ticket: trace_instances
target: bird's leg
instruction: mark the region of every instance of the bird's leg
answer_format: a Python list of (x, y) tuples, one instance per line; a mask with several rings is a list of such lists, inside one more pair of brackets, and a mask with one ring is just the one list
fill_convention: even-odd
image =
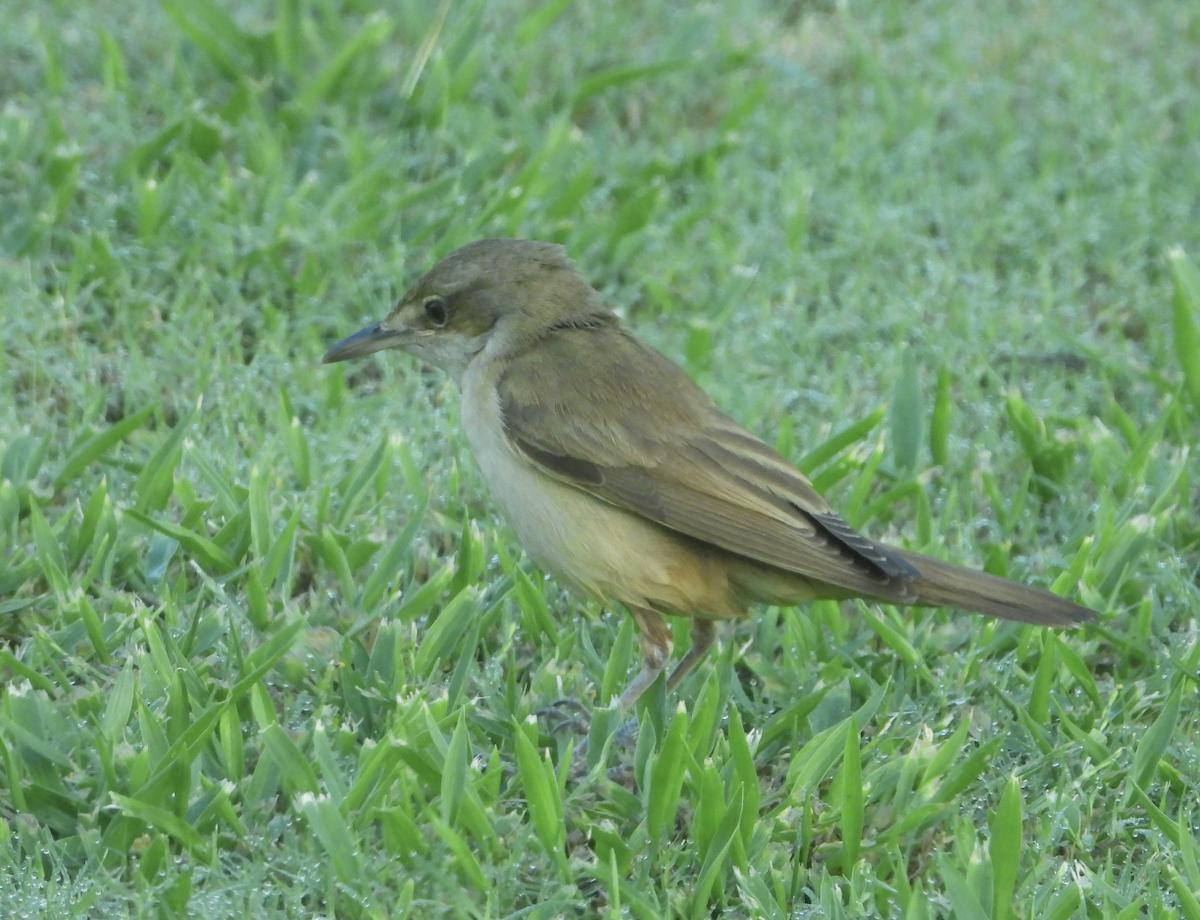
[(714, 643), (716, 630), (714, 621), (705, 619), (696, 619), (692, 621), (690, 647), (668, 678), (666, 688), (668, 693), (673, 692), (694, 667), (705, 655)]
[[(715, 625), (711, 620), (695, 619), (691, 631), (691, 645), (669, 676), (666, 683), (666, 693), (671, 693), (705, 655), (715, 641)], [(651, 685), (664, 668), (673, 646), (671, 638), (667, 635), (665, 652), (657, 645), (655, 652), (662, 651), (662, 663), (651, 673), (651, 661), (647, 653), (648, 637), (655, 635), (642, 626), (643, 668), (621, 697), (622, 706), (628, 710), (641, 693)], [(613, 737), (624, 747), (631, 746), (636, 740), (638, 728), (638, 719), (633, 717), (618, 729)], [(661, 618), (655, 613), (658, 628), (665, 634), (666, 627)], [(639, 627), (643, 621), (636, 617)]]
[[(642, 667), (617, 700), (620, 710), (629, 710), (665, 669), (673, 648), (671, 631), (660, 614), (651, 609), (630, 607), (630, 611), (639, 629)], [(584, 731), (588, 730), (586, 709), (575, 700), (561, 699), (536, 714), (558, 719), (555, 731), (568, 726)], [(713, 642), (711, 623), (701, 627), (693, 631), (693, 645), (672, 674), (668, 683), (668, 690), (672, 689), (703, 654)], [(565, 710), (573, 710), (573, 716), (565, 717)]]
[[(624, 710), (631, 710), (642, 693), (649, 688), (664, 670), (673, 649), (672, 632), (658, 613), (649, 609), (630, 607), (630, 611), (638, 625), (642, 656), (642, 668), (619, 698), (620, 707)], [(693, 644), (667, 680), (666, 691), (670, 692), (694, 665), (713, 642), (712, 624), (705, 623), (693, 635)], [(614, 733), (613, 737), (620, 747), (629, 748), (636, 742), (639, 726), (637, 717), (633, 716)]]
[(638, 627), (642, 661), (642, 668), (619, 697), (619, 704), (622, 709), (629, 710), (645, 690), (649, 688), (665, 668), (672, 652), (673, 644), (670, 630), (660, 614), (648, 608), (628, 607)]
[[(630, 607), (630, 612), (638, 626), (642, 661), (641, 669), (618, 698), (618, 707), (623, 710), (630, 710), (639, 698), (654, 682), (665, 669), (673, 648), (671, 631), (660, 614), (648, 608)], [(692, 622), (691, 646), (669, 676), (666, 686), (667, 693), (673, 692), (714, 644), (716, 629), (713, 620), (697, 619)], [(637, 719), (632, 717), (627, 723), (619, 728), (614, 736), (626, 747), (636, 738)], [(575, 756), (582, 759), (588, 748), (588, 740), (586, 736), (576, 747)]]
[[(671, 631), (660, 614), (650, 608), (627, 606), (638, 628), (642, 663), (641, 669), (617, 699), (617, 708), (622, 711), (630, 710), (638, 699), (654, 682), (664, 670), (672, 652), (673, 645)], [(574, 755), (581, 765), (588, 749), (588, 739), (586, 735), (575, 748)], [(617, 735), (630, 734), (629, 729), (637, 725), (635, 718), (618, 730)]]

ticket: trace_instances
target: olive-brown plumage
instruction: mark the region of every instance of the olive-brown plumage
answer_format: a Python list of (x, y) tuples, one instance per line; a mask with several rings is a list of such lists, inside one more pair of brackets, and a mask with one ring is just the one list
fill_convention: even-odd
[(463, 426), (486, 482), (525, 549), (538, 564), (568, 584), (599, 599), (624, 603), (640, 626), (643, 667), (620, 699), (627, 707), (665, 669), (672, 643), (662, 613), (696, 618), (692, 646), (667, 683), (673, 688), (712, 643), (714, 620), (744, 616), (752, 603), (793, 604), (817, 598), (865, 597), (898, 604), (949, 606), (1039, 625), (1071, 626), (1093, 618), (1092, 612), (1055, 594), (873, 541), (843, 521), (805, 477), (769, 446), (725, 415), (681, 369), (635, 338), (605, 306), (558, 246), (530, 241), (501, 239), (475, 242), (449, 255), (421, 278), (383, 321), (333, 346), (324, 361), (339, 361), (391, 347), (403, 348), (449, 371), (463, 387)]

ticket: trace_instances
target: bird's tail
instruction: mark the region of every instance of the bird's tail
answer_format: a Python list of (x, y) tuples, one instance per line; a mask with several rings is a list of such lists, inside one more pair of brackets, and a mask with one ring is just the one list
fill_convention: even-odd
[(1070, 627), (1096, 619), (1094, 612), (1048, 591), (942, 561), (932, 557), (888, 546), (888, 551), (914, 566), (921, 574), (913, 583), (919, 595), (916, 605), (946, 606), (1033, 624), (1058, 627)]

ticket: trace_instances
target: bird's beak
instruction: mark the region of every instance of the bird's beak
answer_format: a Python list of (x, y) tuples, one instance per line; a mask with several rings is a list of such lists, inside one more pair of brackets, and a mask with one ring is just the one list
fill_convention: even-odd
[(383, 349), (401, 347), (413, 339), (413, 333), (406, 329), (383, 329), (381, 323), (376, 323), (342, 340), (329, 349), (322, 359), (322, 363), (332, 363), (362, 357)]

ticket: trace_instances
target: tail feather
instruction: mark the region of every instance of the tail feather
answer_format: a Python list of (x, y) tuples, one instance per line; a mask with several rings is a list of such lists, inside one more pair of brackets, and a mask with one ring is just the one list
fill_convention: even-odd
[(888, 551), (914, 566), (921, 574), (913, 583), (919, 595), (916, 605), (945, 606), (1038, 625), (1068, 627), (1096, 619), (1094, 611), (1047, 591), (942, 561), (932, 557), (888, 546)]

